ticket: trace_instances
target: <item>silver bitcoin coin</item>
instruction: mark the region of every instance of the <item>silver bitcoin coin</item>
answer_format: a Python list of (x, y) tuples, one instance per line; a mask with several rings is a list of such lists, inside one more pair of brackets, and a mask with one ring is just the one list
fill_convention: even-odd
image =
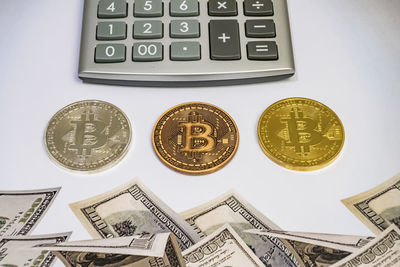
[(128, 150), (131, 139), (131, 128), (130, 123), (126, 115), (117, 107), (109, 103), (96, 100), (86, 100), (71, 104), (63, 108), (52, 117), (48, 124), (45, 136), (45, 142), (47, 150), (51, 158), (64, 167), (71, 170), (91, 172), (102, 170), (115, 164), (121, 160)]

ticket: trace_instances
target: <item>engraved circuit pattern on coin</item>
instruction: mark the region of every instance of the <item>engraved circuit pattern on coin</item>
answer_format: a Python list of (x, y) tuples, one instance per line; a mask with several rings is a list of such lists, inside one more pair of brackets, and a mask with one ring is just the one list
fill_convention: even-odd
[(335, 159), (339, 154), (344, 143), (344, 128), (339, 118), (331, 109), (315, 100), (304, 98), (289, 98), (278, 101), (267, 108), (259, 119), (258, 128), (258, 137), (259, 143), (265, 154), (273, 161), (286, 168), (294, 170), (307, 171), (319, 169), (327, 165)]
[(72, 170), (83, 171), (97, 171), (109, 166), (117, 163), (127, 152), (131, 139), (131, 128), (129, 120), (123, 112), (112, 104), (106, 102), (94, 100), (87, 100), (74, 103), (63, 108), (52, 117), (48, 125), (46, 132), (45, 141), (47, 150), (51, 158), (64, 167)]
[(170, 109), (161, 116), (155, 125), (153, 131), (153, 145), (156, 153), (165, 164), (175, 170), (188, 174), (198, 175), (213, 172), (225, 165), (234, 155), (238, 147), (239, 137), (237, 126), (231, 117), (225, 112), (219, 108), (210, 104), (193, 102), (181, 104)]

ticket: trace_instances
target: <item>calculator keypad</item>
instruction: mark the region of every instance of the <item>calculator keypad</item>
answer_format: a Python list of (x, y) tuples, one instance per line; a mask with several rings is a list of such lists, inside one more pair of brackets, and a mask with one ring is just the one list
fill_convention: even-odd
[[(195, 17), (200, 15), (199, 0), (170, 0), (168, 3), (162, 0), (134, 0), (133, 5), (133, 16), (139, 18), (164, 17), (164, 2), (167, 5), (170, 17), (182, 17), (182, 19), (169, 19), (168, 25), (164, 25), (165, 20), (157, 19), (135, 19), (132, 28), (132, 39), (147, 39), (149, 42), (132, 42), (132, 60), (139, 62), (161, 61), (169, 58), (172, 61), (188, 61), (201, 59), (201, 43), (192, 38), (201, 38), (201, 27), (199, 19), (193, 18), (189, 19), (185, 17)], [(211, 60), (242, 60), (241, 43), (246, 46), (247, 60), (275, 60), (279, 58), (277, 45), (274, 40), (265, 40), (265, 38), (275, 38), (277, 34), (274, 21), (272, 17), (274, 13), (272, 0), (207, 0), (208, 15), (214, 17), (221, 16), (235, 18), (238, 14), (238, 1), (242, 2), (244, 15), (250, 17), (243, 23), (236, 19), (211, 19), (208, 23), (209, 50), (208, 55)], [(102, 20), (97, 23), (96, 39), (100, 41), (121, 40), (127, 39), (127, 29), (129, 25), (123, 21)], [(126, 45), (118, 44), (103, 44), (96, 45), (95, 54), (95, 63), (111, 63), (124, 62), (126, 58)], [(128, 0), (99, 0), (98, 7), (98, 18), (106, 19), (127, 17)], [(169, 44), (169, 57), (164, 57), (164, 46), (162, 41), (168, 28), (171, 40)], [(248, 40), (240, 40), (240, 27), (242, 27)], [(266, 16), (270, 18), (251, 19), (252, 16)], [(184, 41), (172, 41), (175, 39), (187, 39)], [(150, 42), (158, 38), (161, 42)]]
[(294, 63), (287, 4), (288, 0), (84, 0), (84, 11), (80, 52), (79, 77), (85, 81), (102, 83), (165, 86), (179, 84), (191, 86), (236, 83), (246, 83), (253, 80), (257, 81), (288, 77), (294, 74)]

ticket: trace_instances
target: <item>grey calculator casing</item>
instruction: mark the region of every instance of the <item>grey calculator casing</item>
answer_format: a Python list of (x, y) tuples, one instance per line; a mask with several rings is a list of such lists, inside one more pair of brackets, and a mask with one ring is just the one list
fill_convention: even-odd
[[(94, 56), (96, 44), (107, 43), (111, 41), (102, 41), (96, 40), (96, 27), (98, 22), (106, 20), (97, 18), (98, 0), (85, 0), (84, 5), (79, 67), (79, 77), (86, 82), (109, 84), (149, 86), (196, 86), (238, 84), (275, 80), (289, 77), (293, 75), (295, 71), (287, 6), (286, 0), (273, 0), (274, 8), (274, 16), (246, 17), (243, 12), (243, 0), (237, 0), (238, 15), (226, 17), (212, 17), (208, 15), (207, 0), (199, 0), (200, 15), (192, 17), (170, 17), (169, 12), (169, 0), (163, 0), (164, 16), (151, 19), (161, 20), (164, 25), (164, 37), (160, 39), (147, 40), (162, 42), (164, 60), (152, 62), (132, 62), (132, 46), (135, 41), (132, 36), (133, 25), (135, 20), (144, 20), (149, 18), (138, 18), (133, 16), (133, 0), (128, 0), (128, 16), (124, 18), (111, 19), (115, 21), (123, 21), (127, 23), (127, 40), (113, 41), (113, 43), (126, 44), (126, 61), (121, 63), (95, 63)], [(210, 56), (208, 24), (211, 19), (236, 19), (239, 24), (240, 43), (242, 56), (240, 60), (211, 60)], [(276, 38), (267, 38), (277, 43), (279, 56), (278, 60), (267, 61), (247, 60), (246, 42), (251, 41), (256, 41), (261, 39), (245, 37), (245, 21), (249, 19), (263, 19), (261, 18), (273, 19), (276, 27)], [(170, 61), (169, 56), (169, 47), (172, 41), (199, 41), (201, 45), (201, 60), (193, 61)], [(198, 19), (200, 23), (200, 37), (187, 39), (172, 39), (169, 35), (169, 24), (172, 19)]]

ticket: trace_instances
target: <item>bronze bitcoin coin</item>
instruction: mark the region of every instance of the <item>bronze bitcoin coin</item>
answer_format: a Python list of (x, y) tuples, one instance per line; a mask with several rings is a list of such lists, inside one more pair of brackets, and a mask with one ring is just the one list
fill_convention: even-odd
[(331, 109), (319, 102), (311, 99), (303, 98), (287, 98), (279, 101), (273, 104), (266, 109), (259, 120), (258, 127), (258, 139), (261, 147), (266, 155), (272, 160), (278, 164), (289, 169), (295, 170), (306, 171), (319, 169), (327, 165), (335, 159), (339, 154), (344, 143), (344, 128), (339, 118)]
[(115, 106), (106, 102), (94, 100), (87, 100), (71, 104), (63, 108), (54, 115), (48, 124), (45, 137), (46, 148), (51, 158), (62, 166), (71, 170), (92, 172), (100, 170), (110, 166), (118, 162), (127, 152), (131, 139), (131, 128), (129, 120), (123, 112)]
[(159, 118), (153, 129), (153, 145), (157, 155), (165, 164), (175, 170), (183, 173), (197, 175), (210, 173), (215, 171), (222, 167), (229, 162), (234, 155), (238, 147), (239, 137), (237, 126), (233, 120), (226, 112), (215, 106), (204, 103), (193, 102), (179, 105), (170, 109)]

